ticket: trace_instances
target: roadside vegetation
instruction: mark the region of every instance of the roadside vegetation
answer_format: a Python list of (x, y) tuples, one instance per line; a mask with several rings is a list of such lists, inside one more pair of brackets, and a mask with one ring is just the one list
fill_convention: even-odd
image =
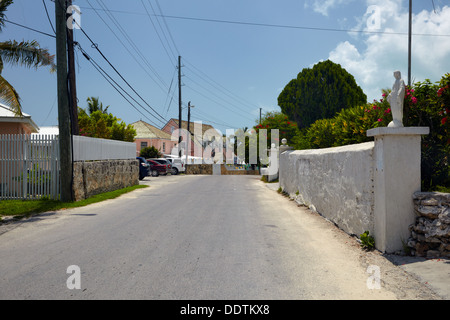
[(133, 186), (113, 191), (95, 195), (87, 199), (75, 202), (63, 202), (55, 200), (51, 200), (46, 198), (37, 200), (4, 200), (0, 201), (0, 219), (5, 216), (13, 216), (19, 219), (20, 218), (28, 217), (34, 214), (51, 211), (67, 209), (81, 207), (111, 199), (113, 199), (137, 189), (149, 187), (146, 185), (136, 185)]
[[(280, 95), (279, 102), (282, 112), (269, 112), (252, 128), (258, 135), (260, 129), (266, 129), (268, 133), (272, 129), (279, 129), (279, 140), (286, 138), (289, 145), (297, 150), (327, 148), (373, 141), (373, 137), (367, 137), (367, 130), (378, 127), (386, 127), (392, 119), (390, 106), (386, 99), (391, 89), (385, 89), (380, 91), (381, 98), (368, 103), (360, 103), (360, 91), (353, 82), (349, 81), (355, 99), (350, 100), (349, 104), (339, 104), (338, 108), (320, 101), (315, 101), (328, 109), (309, 117), (309, 122), (297, 122), (305, 110), (306, 101), (313, 102), (315, 97), (328, 97), (329, 101), (340, 102), (339, 90), (332, 82), (332, 78), (349, 77), (344, 71), (329, 62), (309, 70), (303, 70), (298, 77), (290, 82)], [(450, 192), (450, 73), (446, 73), (439, 81), (434, 83), (427, 79), (422, 82), (417, 82), (406, 88), (403, 123), (405, 127), (414, 126), (430, 127), (430, 134), (422, 137), (422, 152), (421, 163), (422, 191)], [(301, 88), (308, 87), (308, 83), (319, 90), (312, 96)], [(333, 69), (332, 76), (328, 76), (324, 69), (325, 65)], [(326, 77), (327, 81), (317, 86), (317, 77), (323, 81)], [(295, 85), (298, 81), (302, 85)], [(327, 83), (331, 86), (327, 90)]]

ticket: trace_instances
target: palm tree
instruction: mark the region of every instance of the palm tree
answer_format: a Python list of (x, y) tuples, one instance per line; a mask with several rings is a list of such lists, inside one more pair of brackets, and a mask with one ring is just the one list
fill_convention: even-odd
[[(4, 78), (1, 75), (5, 63), (15, 66), (18, 65), (36, 69), (42, 66), (50, 66), (53, 73), (56, 69), (56, 65), (54, 63), (54, 56), (49, 54), (48, 49), (41, 49), (37, 41), (26, 41), (18, 42), (14, 40), (9, 40), (4, 42), (0, 42), (0, 99), (10, 106), (10, 107), (18, 116), (22, 116), (22, 111), (21, 100), (17, 92), (11, 84)], [(7, 7), (13, 3), (13, 0), (2, 0), (0, 3), (0, 33), (5, 25)]]
[(103, 104), (100, 102), (98, 97), (89, 97), (87, 98), (88, 106), (88, 113), (91, 114), (96, 111), (100, 111), (104, 114), (108, 114), (107, 109), (108, 111), (109, 106), (108, 106), (105, 108), (103, 108)]

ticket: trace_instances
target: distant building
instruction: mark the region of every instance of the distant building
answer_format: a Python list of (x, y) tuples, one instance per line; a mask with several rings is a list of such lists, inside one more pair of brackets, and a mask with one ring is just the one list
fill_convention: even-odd
[(31, 118), (31, 116), (25, 113), (21, 116), (17, 116), (11, 109), (11, 108), (5, 105), (0, 103), (0, 134), (27, 134), (36, 133), (39, 131), (39, 127), (36, 124)]
[[(189, 131), (191, 134), (191, 145), (189, 155), (194, 156), (197, 147), (197, 153), (203, 154), (203, 151), (206, 147), (210, 141), (213, 141), (215, 136), (222, 137), (222, 133), (216, 129), (211, 125), (203, 123), (201, 125), (201, 130), (197, 133), (195, 130), (195, 125), (200, 126), (200, 123), (194, 122), (189, 122)], [(171, 135), (172, 135), (175, 130), (179, 129), (179, 120), (172, 118), (167, 123), (161, 130)], [(181, 128), (187, 131), (188, 125), (187, 121), (182, 120), (182, 124)]]
[(141, 150), (146, 147), (154, 147), (158, 150), (163, 154), (170, 154), (173, 148), (177, 145), (177, 141), (171, 141), (171, 135), (167, 133), (144, 121), (140, 120), (131, 124), (135, 129), (137, 134), (135, 138), (136, 148), (137, 155), (139, 155)]

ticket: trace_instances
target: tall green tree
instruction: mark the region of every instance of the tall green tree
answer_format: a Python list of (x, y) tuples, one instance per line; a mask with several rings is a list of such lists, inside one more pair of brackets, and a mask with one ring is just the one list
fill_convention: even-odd
[(106, 112), (107, 108), (103, 109), (102, 105), (96, 98), (96, 102), (97, 109), (90, 109), (89, 100), (88, 98), (88, 106), (86, 109), (78, 108), (78, 118), (80, 135), (98, 138), (117, 140), (131, 142), (135, 141), (136, 131), (129, 123), (128, 125), (110, 113)]
[[(14, 66), (18, 65), (36, 69), (42, 66), (50, 66), (53, 73), (56, 69), (56, 65), (54, 63), (54, 56), (49, 54), (48, 49), (41, 49), (37, 41), (26, 41), (18, 42), (14, 40), (7, 40), (9, 41), (0, 42), (0, 99), (12, 108), (11, 109), (20, 117), (22, 114), (22, 109), (20, 96), (11, 84), (1, 75), (5, 63)], [(7, 9), (13, 2), (13, 0), (2, 0), (0, 3), (0, 32), (2, 31), (6, 21), (6, 13)]]
[(305, 68), (298, 74), (297, 78), (290, 81), (279, 95), (278, 99), (278, 103), (283, 113), (287, 115), (291, 120), (295, 121), (300, 129), (308, 127), (318, 119), (333, 118), (335, 114), (343, 109), (365, 104), (368, 98), (357, 84), (353, 76), (338, 64), (328, 60), (317, 64), (312, 68)]
[(109, 106), (108, 106), (104, 108), (102, 103), (100, 102), (98, 97), (88, 97), (87, 99), (88, 105), (87, 110), (89, 114), (91, 114), (96, 111), (99, 111), (104, 114), (108, 114), (107, 109), (108, 111)]

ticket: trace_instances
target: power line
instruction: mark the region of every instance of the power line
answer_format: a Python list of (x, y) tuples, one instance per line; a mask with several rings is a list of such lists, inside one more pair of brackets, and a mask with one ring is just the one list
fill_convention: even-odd
[[(170, 57), (170, 55), (168, 51), (167, 50), (166, 46), (159, 33), (158, 30), (151, 17), (152, 16), (147, 9), (145, 5), (143, 0), (141, 0), (142, 6), (143, 6), (156, 33), (168, 57), (172, 64), (173, 64), (173, 62), (172, 58), (174, 58), (176, 62), (177, 57), (174, 53), (170, 45), (162, 27), (158, 19), (156, 17), (156, 20), (168, 45), (170, 51), (172, 55), (172, 57)], [(153, 16), (156, 16), (152, 5), (150, 1), (148, 1), (149, 4), (153, 12)]]
[(55, 34), (56, 34), (56, 32), (52, 22), (50, 18), (48, 10), (46, 5), (45, 0), (42, 0), (42, 2), (44, 6), (47, 17), (52, 29)]
[(159, 126), (156, 124), (144, 114), (139, 110), (120, 92), (118, 88), (119, 88), (126, 94), (134, 101), (146, 111), (150, 112), (147, 110), (120, 86), (103, 68), (101, 68), (95, 60), (87, 54), (85, 50), (77, 43), (77, 46), (80, 51), (83, 55), (92, 65), (105, 79), (129, 104), (148, 120), (155, 125)]
[[(236, 101), (237, 102), (241, 104), (247, 105), (249, 107), (253, 109), (259, 107), (257, 106), (241, 97), (240, 97), (224, 87), (224, 86), (220, 84), (215, 80), (210, 77), (205, 73), (196, 67), (191, 63), (187, 60), (186, 59), (187, 64), (191, 66), (192, 66), (192, 68), (188, 66), (186, 67), (190, 70), (197, 76), (215, 89)], [(197, 70), (200, 73), (202, 74), (200, 75), (195, 71)]]
[(156, 2), (160, 13), (163, 18), (163, 21), (165, 25), (171, 39), (175, 49), (179, 56), (179, 51), (174, 40), (171, 31), (170, 33), (170, 29), (164, 16), (158, 0), (155, 0)]
[(99, 52), (102, 57), (111, 67), (127, 85), (140, 99), (158, 115), (162, 120), (158, 119), (156, 120), (158, 120), (165, 124), (168, 121), (162, 116), (152, 107), (143, 99), (121, 74), (114, 66), (106, 57), (103, 53), (98, 47), (98, 46), (89, 36), (84, 30), (83, 28), (82, 28), (78, 25), (79, 28), (86, 37), (91, 43), (93, 48), (94, 48)]
[(36, 32), (53, 38), (56, 38), (56, 36), (33, 28), (25, 26), (21, 24), (14, 22), (5, 19), (4, 21), (20, 27)]
[[(159, 86), (162, 91), (167, 90), (161, 87), (160, 83), (167, 89), (167, 85), (159, 74), (156, 70), (145, 57), (145, 55), (141, 52), (137, 46), (131, 38), (126, 32), (119, 22), (112, 14), (109, 9), (105, 6), (103, 2), (100, 4), (106, 9), (103, 9), (106, 13), (109, 18), (124, 37), (130, 45), (139, 56), (149, 69), (156, 77), (159, 80), (157, 81), (147, 72), (146, 72), (153, 81)], [(95, 8), (94, 9), (88, 0), (88, 3), (94, 10), (97, 15), (114, 35), (122, 45), (134, 59), (141, 67), (144, 71), (146, 69), (138, 62), (136, 57), (132, 54), (128, 48), (118, 36), (111, 28), (108, 23), (104, 20)]]
[[(391, 32), (385, 31), (365, 30), (343, 29), (332, 28), (314, 27), (305, 26), (285, 25), (277, 24), (261, 23), (241, 21), (225, 20), (205, 18), (189, 17), (182, 16), (164, 15), (154, 15), (159, 16), (166, 18), (184, 20), (189, 20), (194, 21), (215, 23), (230, 24), (250, 26), (266, 27), (273, 28), (295, 29), (317, 31), (341, 32), (352, 33), (382, 34), (395, 35), (409, 35), (405, 32)], [(417, 36), (421, 36), (444, 37), (450, 37), (450, 34), (422, 34), (418, 33), (412, 35)], [(115, 10), (114, 12), (129, 14), (143, 15), (141, 13), (128, 11), (119, 10)]]

